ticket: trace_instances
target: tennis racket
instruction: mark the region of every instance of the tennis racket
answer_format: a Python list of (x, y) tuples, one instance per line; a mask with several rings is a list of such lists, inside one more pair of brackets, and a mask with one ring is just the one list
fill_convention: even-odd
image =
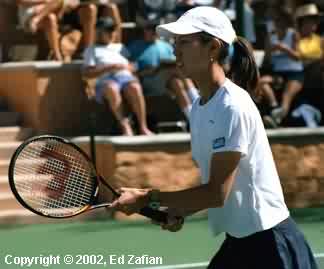
[[(121, 195), (99, 175), (93, 165), (88, 156), (75, 144), (63, 138), (55, 136), (44, 135), (31, 138), (22, 143), (16, 150), (11, 159), (9, 169), (9, 183), (13, 193), (22, 206), (39, 215), (51, 218), (65, 218), (72, 217), (91, 210), (103, 207), (110, 207), (112, 200), (102, 203), (98, 201), (99, 185), (104, 186), (109, 189), (114, 199)], [(167, 223), (167, 213), (159, 210), (154, 210), (149, 207), (144, 207), (139, 213), (160, 223)]]

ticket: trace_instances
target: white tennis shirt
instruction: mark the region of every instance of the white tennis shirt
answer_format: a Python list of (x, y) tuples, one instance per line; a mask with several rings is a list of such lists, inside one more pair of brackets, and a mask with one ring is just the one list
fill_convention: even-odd
[(209, 182), (210, 166), (213, 153), (231, 151), (240, 152), (242, 155), (233, 187), (223, 208), (208, 208), (209, 223), (214, 234), (225, 232), (235, 237), (244, 237), (259, 231), (270, 229), (288, 217), (289, 212), (285, 203), (279, 177), (275, 165), (271, 150), (261, 117), (257, 108), (248, 93), (227, 78), (224, 85), (218, 89), (213, 97), (204, 105), (200, 105), (200, 97), (194, 102), (190, 117), (192, 155), (200, 168), (202, 184)]

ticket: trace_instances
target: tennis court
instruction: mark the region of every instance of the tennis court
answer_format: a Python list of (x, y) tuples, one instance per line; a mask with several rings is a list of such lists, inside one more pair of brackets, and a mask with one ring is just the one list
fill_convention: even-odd
[[(0, 226), (1, 250), (1, 257), (0, 268), (12, 269), (17, 268), (47, 268), (43, 265), (35, 265), (22, 267), (14, 264), (14, 257), (43, 257), (51, 255), (60, 257), (60, 264), (48, 266), (48, 268), (66, 269), (83, 268), (147, 268), (166, 269), (189, 268), (203, 268), (220, 244), (223, 239), (222, 235), (216, 238), (210, 237), (206, 217), (196, 217), (189, 220), (182, 231), (177, 233), (163, 232), (157, 227), (144, 222), (120, 222), (101, 220), (86, 222), (77, 222), (71, 221), (63, 223), (35, 225)], [(324, 208), (315, 208), (313, 209), (293, 210), (292, 213), (295, 219), (306, 235), (316, 255), (320, 268), (324, 269)], [(122, 255), (134, 255), (134, 257), (162, 257), (162, 264), (154, 266), (150, 265), (110, 264), (109, 257), (122, 257)], [(77, 255), (94, 255), (105, 259), (107, 265), (80, 265), (75, 264), (67, 265), (62, 262), (65, 255), (71, 255), (76, 259)], [(13, 264), (5, 264), (5, 258), (8, 254), (8, 261)]]

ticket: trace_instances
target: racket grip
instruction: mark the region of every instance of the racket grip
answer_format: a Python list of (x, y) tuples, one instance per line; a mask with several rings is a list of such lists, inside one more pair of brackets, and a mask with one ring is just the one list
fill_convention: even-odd
[(167, 220), (168, 216), (167, 212), (164, 212), (159, 210), (155, 210), (149, 207), (145, 207), (140, 210), (140, 214), (153, 220), (160, 223), (167, 223)]

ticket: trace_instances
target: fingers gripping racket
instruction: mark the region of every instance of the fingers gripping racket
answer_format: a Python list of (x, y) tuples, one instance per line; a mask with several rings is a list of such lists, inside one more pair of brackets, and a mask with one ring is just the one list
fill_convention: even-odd
[[(16, 150), (11, 159), (9, 170), (9, 181), (11, 189), (17, 199), (24, 207), (37, 214), (45, 217), (56, 218), (66, 218), (78, 215), (84, 212), (94, 209), (109, 206), (111, 201), (103, 203), (98, 203), (99, 183), (109, 189), (115, 199), (121, 195), (101, 177), (97, 172), (89, 158), (78, 146), (61, 137), (45, 135), (31, 138), (21, 144)], [(146, 207), (140, 210), (140, 214), (159, 222), (167, 223), (167, 213)]]

